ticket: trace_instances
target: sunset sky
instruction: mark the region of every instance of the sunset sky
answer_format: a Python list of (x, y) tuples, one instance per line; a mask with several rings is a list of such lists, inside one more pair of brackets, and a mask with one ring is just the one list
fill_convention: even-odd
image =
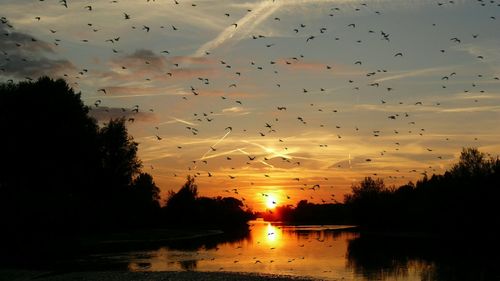
[(422, 173), (442, 173), (456, 161), (462, 147), (473, 146), (496, 157), (500, 150), (500, 1), (474, 0), (233, 0), (144, 0), (88, 1), (66, 0), (67, 7), (59, 0), (2, 0), (0, 12), (0, 81), (35, 79), (42, 75), (65, 78), (91, 108), (91, 114), (102, 123), (113, 117), (126, 116), (130, 133), (139, 144), (139, 155), (144, 165), (143, 170), (153, 175), (164, 196), (184, 183), (187, 175), (196, 175), (200, 194), (208, 196), (232, 196), (242, 199), (254, 210), (265, 210), (272, 196), (276, 204), (294, 204), (303, 198), (315, 203), (341, 201), (352, 185), (367, 176), (384, 178), (387, 185), (399, 185), (422, 177)]

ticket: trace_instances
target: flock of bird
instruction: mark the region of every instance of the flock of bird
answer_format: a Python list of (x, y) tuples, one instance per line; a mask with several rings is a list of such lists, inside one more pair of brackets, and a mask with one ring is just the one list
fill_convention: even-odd
[[(173, 143), (175, 139), (169, 137), (169, 128), (157, 121), (145, 130), (151, 133), (147, 143), (156, 146), (151, 141), (168, 142), (175, 154), (183, 156), (176, 167), (162, 168), (160, 162), (148, 164), (153, 174), (172, 175), (172, 182), (180, 183), (188, 173), (197, 177), (201, 185), (206, 178), (218, 178), (219, 191), (239, 196), (243, 201), (247, 197), (267, 197), (272, 190), (258, 189), (274, 178), (287, 187), (282, 198), (291, 203), (303, 198), (318, 202), (336, 202), (334, 182), (330, 176), (331, 170), (345, 172), (357, 165), (370, 173), (358, 176), (379, 176), (399, 182), (414, 179), (423, 174), (443, 171), (440, 165), (449, 163), (450, 156), (439, 154), (434, 147), (424, 147), (419, 153), (431, 153), (435, 159), (426, 167), (405, 170), (397, 167), (386, 173), (377, 172), (377, 167), (365, 168), (383, 161), (385, 155), (402, 152), (407, 136), (425, 137), (429, 129), (419, 126), (419, 118), (413, 116), (424, 107), (440, 107), (442, 102), (438, 100), (432, 103), (417, 97), (396, 99), (403, 96), (406, 89), (396, 87), (386, 77), (397, 74), (384, 66), (374, 67), (371, 59), (353, 58), (349, 66), (352, 72), (341, 85), (335, 85), (329, 80), (322, 81), (322, 86), (315, 86), (317, 77), (332, 77), (337, 75), (339, 66), (329, 62), (310, 64), (320, 43), (352, 40), (352, 46), (368, 44), (362, 57), (377, 56), (376, 52), (368, 53), (370, 42), (383, 42), (391, 52), (387, 59), (393, 61), (406, 60), (409, 50), (395, 50), (392, 45), (397, 39), (394, 31), (369, 28), (364, 23), (352, 22), (342, 26), (344, 36), (332, 34), (330, 26), (296, 22), (285, 29), (298, 40), (296, 56), (284, 57), (278, 50), (283, 43), (266, 34), (250, 34), (246, 40), (256, 51), (252, 59), (249, 55), (242, 58), (224, 57), (225, 53), (207, 48), (202, 50), (202, 56), (192, 55), (192, 60), (179, 58), (190, 56), (179, 49), (169, 49), (145, 42), (144, 48), (160, 50), (137, 52), (135, 59), (142, 60), (139, 67), (127, 59), (126, 43), (128, 35), (139, 37), (157, 30), (168, 30), (167, 43), (170, 38), (177, 38), (187, 29), (177, 24), (154, 25), (140, 22), (135, 18), (134, 10), (120, 12), (121, 16), (113, 20), (120, 25), (131, 26), (128, 32), (110, 36), (101, 42), (94, 42), (92, 34), (113, 33), (98, 22), (88, 23), (81, 28), (87, 36), (79, 38), (78, 48), (85, 48), (86, 44), (108, 44), (113, 62), (119, 65), (120, 72), (147, 70), (150, 76), (144, 77), (138, 74), (136, 78), (152, 84), (160, 74), (162, 81), (186, 81), (185, 77), (176, 77), (198, 61), (209, 62), (219, 76), (210, 74), (191, 77), (187, 80), (185, 92), (175, 104), (189, 113), (189, 108), (196, 108), (200, 99), (212, 107), (237, 113), (258, 105), (253, 100), (238, 92), (240, 88), (248, 88), (248, 81), (276, 93), (286, 92), (284, 99), (269, 98), (265, 105), (250, 113), (251, 119), (239, 124), (224, 116), (222, 110), (209, 110), (202, 112), (191, 112), (187, 120), (177, 119), (176, 125), (184, 126), (184, 137), (191, 137), (193, 142)], [(12, 70), (15, 64), (28, 65), (36, 59), (26, 55), (41, 42), (52, 45), (49, 49), (77, 48), (64, 43), (64, 24), (47, 29), (42, 41), (36, 33), (30, 37), (16, 30), (13, 19), (3, 15), (0, 25), (4, 42), (0, 44), (0, 76), (7, 82), (24, 79), (31, 80), (37, 77), (21, 77)], [(314, 160), (297, 152), (301, 145), (293, 142), (296, 131), (321, 131), (334, 137), (328, 140), (310, 139), (310, 143), (317, 145), (316, 154), (323, 152), (330, 156), (332, 147), (344, 145), (354, 136), (368, 135), (366, 147), (384, 140), (379, 151), (358, 157), (350, 156), (362, 154), (355, 151), (329, 164), (329, 169), (322, 170), (323, 176), (311, 176), (299, 170)], [(133, 106), (116, 107), (113, 103), (114, 87), (102, 82), (94, 91), (95, 99), (90, 102), (93, 111), (112, 113), (125, 117), (134, 126), (143, 126), (148, 123), (134, 122), (142, 116), (168, 110), (159, 105), (143, 107), (139, 98)], [(353, 120), (340, 125), (346, 113), (340, 102), (335, 106), (334, 94), (338, 86), (355, 100), (361, 92), (370, 93), (380, 102), (372, 105), (387, 113), (383, 120), (372, 121), (385, 126), (370, 125), (370, 121)], [(334, 22), (346, 12), (373, 14), (374, 20), (385, 15), (385, 10), (372, 8), (370, 2), (360, 2), (351, 6), (332, 5), (323, 15)], [(500, 85), (498, 73), (486, 71), (460, 79), (473, 81), (463, 92), (485, 93), (486, 85)], [(90, 87), (82, 81), (93, 74), (93, 66), (88, 64), (61, 74), (77, 88), (81, 86), (84, 96)], [(457, 30), (449, 35), (448, 46), (435, 46), (436, 52), (444, 56), (454, 46), (481, 39), (481, 30), (469, 35), (462, 34)], [(491, 10), (485, 17), (492, 26), (500, 26), (496, 17), (500, 12), (500, 1), (474, 0), (474, 6)], [(85, 10), (89, 16), (98, 10), (100, 5), (81, 1), (60, 0), (61, 13), (71, 9)], [(168, 5), (170, 9), (184, 8), (199, 9), (205, 2), (173, 0), (169, 1), (145, 1), (152, 5)], [(247, 148), (235, 148), (223, 145), (228, 138), (233, 137), (241, 140), (262, 138), (266, 145), (248, 141), (246, 146), (259, 147), (259, 152), (249, 153)], [(453, 84), (461, 69), (440, 74), (435, 79), (440, 85), (438, 90), (444, 91)], [(234, 34), (244, 27), (229, 9), (221, 12), (221, 17), (227, 19), (226, 30)], [(187, 152), (191, 144), (203, 138), (214, 141), (205, 147), (206, 153), (199, 155)], [(285, 77), (293, 68), (316, 67), (314, 76), (293, 76), (293, 82)], [(453, 9), (454, 1), (436, 2), (436, 9)], [(45, 17), (33, 10), (32, 25), (45, 21)], [(274, 25), (292, 21), (278, 16), (269, 19)], [(286, 4), (286, 0), (268, 0), (270, 9), (274, 5)], [(421, 23), (430, 30), (439, 28), (439, 23)], [(116, 5), (116, 10), (121, 10), (121, 0), (114, 0), (105, 5)], [(476, 58), (479, 64), (486, 60), (485, 54), (477, 54)], [(445, 147), (452, 137), (444, 135), (441, 140)], [(364, 34), (364, 38), (355, 39), (349, 33)], [(253, 8), (246, 8), (246, 13), (254, 13)], [(50, 1), (38, 0), (49, 5), (55, 5)], [(262, 122), (262, 116), (271, 116)], [(317, 169), (311, 164), (309, 171)], [(269, 143), (273, 143), (273, 149), (269, 149)]]

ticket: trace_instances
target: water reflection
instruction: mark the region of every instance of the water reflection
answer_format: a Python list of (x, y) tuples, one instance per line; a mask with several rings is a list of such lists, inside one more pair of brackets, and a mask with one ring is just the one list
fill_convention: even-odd
[(499, 249), (490, 244), (478, 244), (476, 240), (464, 241), (452, 241), (449, 237), (440, 239), (422, 236), (386, 235), (372, 235), (345, 230), (338, 226), (297, 226), (275, 225), (265, 222), (253, 222), (250, 227), (250, 232), (245, 235), (222, 242), (210, 242), (169, 245), (150, 251), (138, 251), (129, 253), (126, 259), (129, 263), (128, 268), (134, 271), (161, 271), (184, 270), (252, 272), (275, 274), (284, 274), (300, 276), (309, 276), (325, 280), (482, 280), (500, 280), (499, 270), (495, 268), (500, 260), (496, 255)]
[(347, 267), (351, 268), (356, 276), (362, 277), (366, 280), (391, 280), (395, 278), (399, 280), (500, 280), (500, 273), (497, 265), (500, 260), (498, 256), (499, 248), (498, 242), (471, 236), (467, 240), (457, 239), (453, 236), (439, 237), (426, 236), (388, 235), (363, 234), (349, 242), (348, 248)]
[[(221, 271), (254, 272), (274, 274), (286, 274), (300, 276), (312, 276), (323, 279), (352, 278), (352, 271), (346, 267), (346, 260), (345, 256), (349, 239), (357, 237), (357, 233), (343, 232), (339, 231), (342, 227), (337, 226), (295, 227), (280, 225), (275, 225), (265, 222), (252, 222), (249, 235), (241, 239), (218, 244), (214, 249), (204, 246), (184, 249), (169, 247), (163, 247), (157, 250), (132, 254), (129, 269), (136, 271), (146, 270), (151, 271), (189, 270), (210, 271)], [(147, 268), (141, 267), (140, 264), (148, 264)]]

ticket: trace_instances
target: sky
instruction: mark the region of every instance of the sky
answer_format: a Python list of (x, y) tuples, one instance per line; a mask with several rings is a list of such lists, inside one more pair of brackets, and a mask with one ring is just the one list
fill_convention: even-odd
[(35, 79), (42, 75), (66, 79), (91, 109), (90, 114), (103, 124), (111, 118), (126, 117), (130, 133), (139, 144), (139, 156), (143, 163), (143, 170), (153, 175), (164, 199), (170, 190), (179, 190), (188, 175), (195, 176), (200, 196), (232, 196), (242, 200), (250, 209), (263, 210), (273, 205), (294, 204), (303, 199), (318, 203), (341, 202), (352, 186), (368, 176), (384, 179), (386, 185), (400, 185), (420, 178), (425, 174), (442, 173), (456, 163), (462, 147), (476, 147), (494, 157), (500, 153), (500, 1), (472, 0), (364, 0), (118, 0), (112, 1), (2, 0), (0, 14), (0, 82)]

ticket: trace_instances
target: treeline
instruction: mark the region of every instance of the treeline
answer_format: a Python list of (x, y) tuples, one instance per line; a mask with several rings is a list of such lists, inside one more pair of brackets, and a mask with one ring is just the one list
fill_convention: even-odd
[(345, 198), (345, 205), (351, 209), (353, 220), (360, 225), (372, 228), (419, 230), (435, 232), (446, 232), (455, 231), (459, 233), (474, 231), (489, 232), (500, 228), (500, 200), (500, 159), (486, 158), (486, 155), (475, 148), (464, 148), (457, 163), (442, 175), (433, 175), (429, 178), (425, 176), (415, 184), (411, 183), (395, 188), (387, 188), (381, 179), (375, 180), (366, 177), (360, 184), (353, 186), (352, 193)]
[(244, 205), (242, 201), (232, 197), (219, 197), (215, 198), (201, 197), (198, 194), (197, 186), (193, 177), (188, 177), (187, 181), (181, 189), (177, 192), (170, 191), (165, 207), (162, 210), (165, 222), (172, 225), (181, 225), (187, 227), (192, 227), (193, 222), (196, 226), (213, 227), (218, 227), (227, 230), (233, 229), (238, 230), (242, 227), (245, 227), (247, 221), (253, 218), (253, 212), (243, 209)]
[(295, 206), (285, 206), (279, 207), (271, 213), (261, 214), (266, 220), (279, 220), (290, 223), (301, 224), (325, 224), (329, 223), (340, 224), (355, 224), (367, 229), (407, 231), (442, 232), (449, 232), (466, 233), (470, 231), (481, 231), (494, 233), (493, 231), (500, 228), (500, 160), (486, 157), (486, 155), (475, 148), (464, 148), (457, 163), (442, 175), (425, 176), (415, 184), (411, 182), (399, 187), (387, 187), (382, 179), (373, 179), (369, 176), (359, 183), (352, 186), (352, 193), (345, 196), (344, 203), (332, 204), (315, 204), (305, 201), (301, 201)]
[(325, 204), (318, 204), (309, 202), (306, 200), (300, 200), (296, 206), (288, 205), (276, 207), (273, 211), (261, 212), (256, 214), (257, 217), (260, 217), (267, 221), (278, 221), (293, 224), (345, 224), (343, 225), (353, 224), (353, 221), (351, 211), (345, 205), (340, 203), (332, 204), (333, 203)]
[(223, 221), (211, 219), (215, 216), (241, 224), (248, 220), (249, 214), (243, 210), (241, 202), (233, 198), (199, 198), (192, 177), (178, 193), (171, 193), (165, 207), (160, 206), (160, 191), (151, 176), (141, 170), (142, 164), (137, 155), (138, 145), (128, 133), (125, 118), (111, 120), (102, 126), (89, 116), (89, 108), (83, 104), (79, 94), (74, 92), (64, 80), (54, 80), (45, 77), (32, 82), (9, 83), (0, 85), (0, 153), (0, 220), (2, 224), (2, 236), (13, 237), (35, 236), (41, 233), (68, 235), (90, 231), (161, 227), (170, 227), (176, 224), (218, 227)]

